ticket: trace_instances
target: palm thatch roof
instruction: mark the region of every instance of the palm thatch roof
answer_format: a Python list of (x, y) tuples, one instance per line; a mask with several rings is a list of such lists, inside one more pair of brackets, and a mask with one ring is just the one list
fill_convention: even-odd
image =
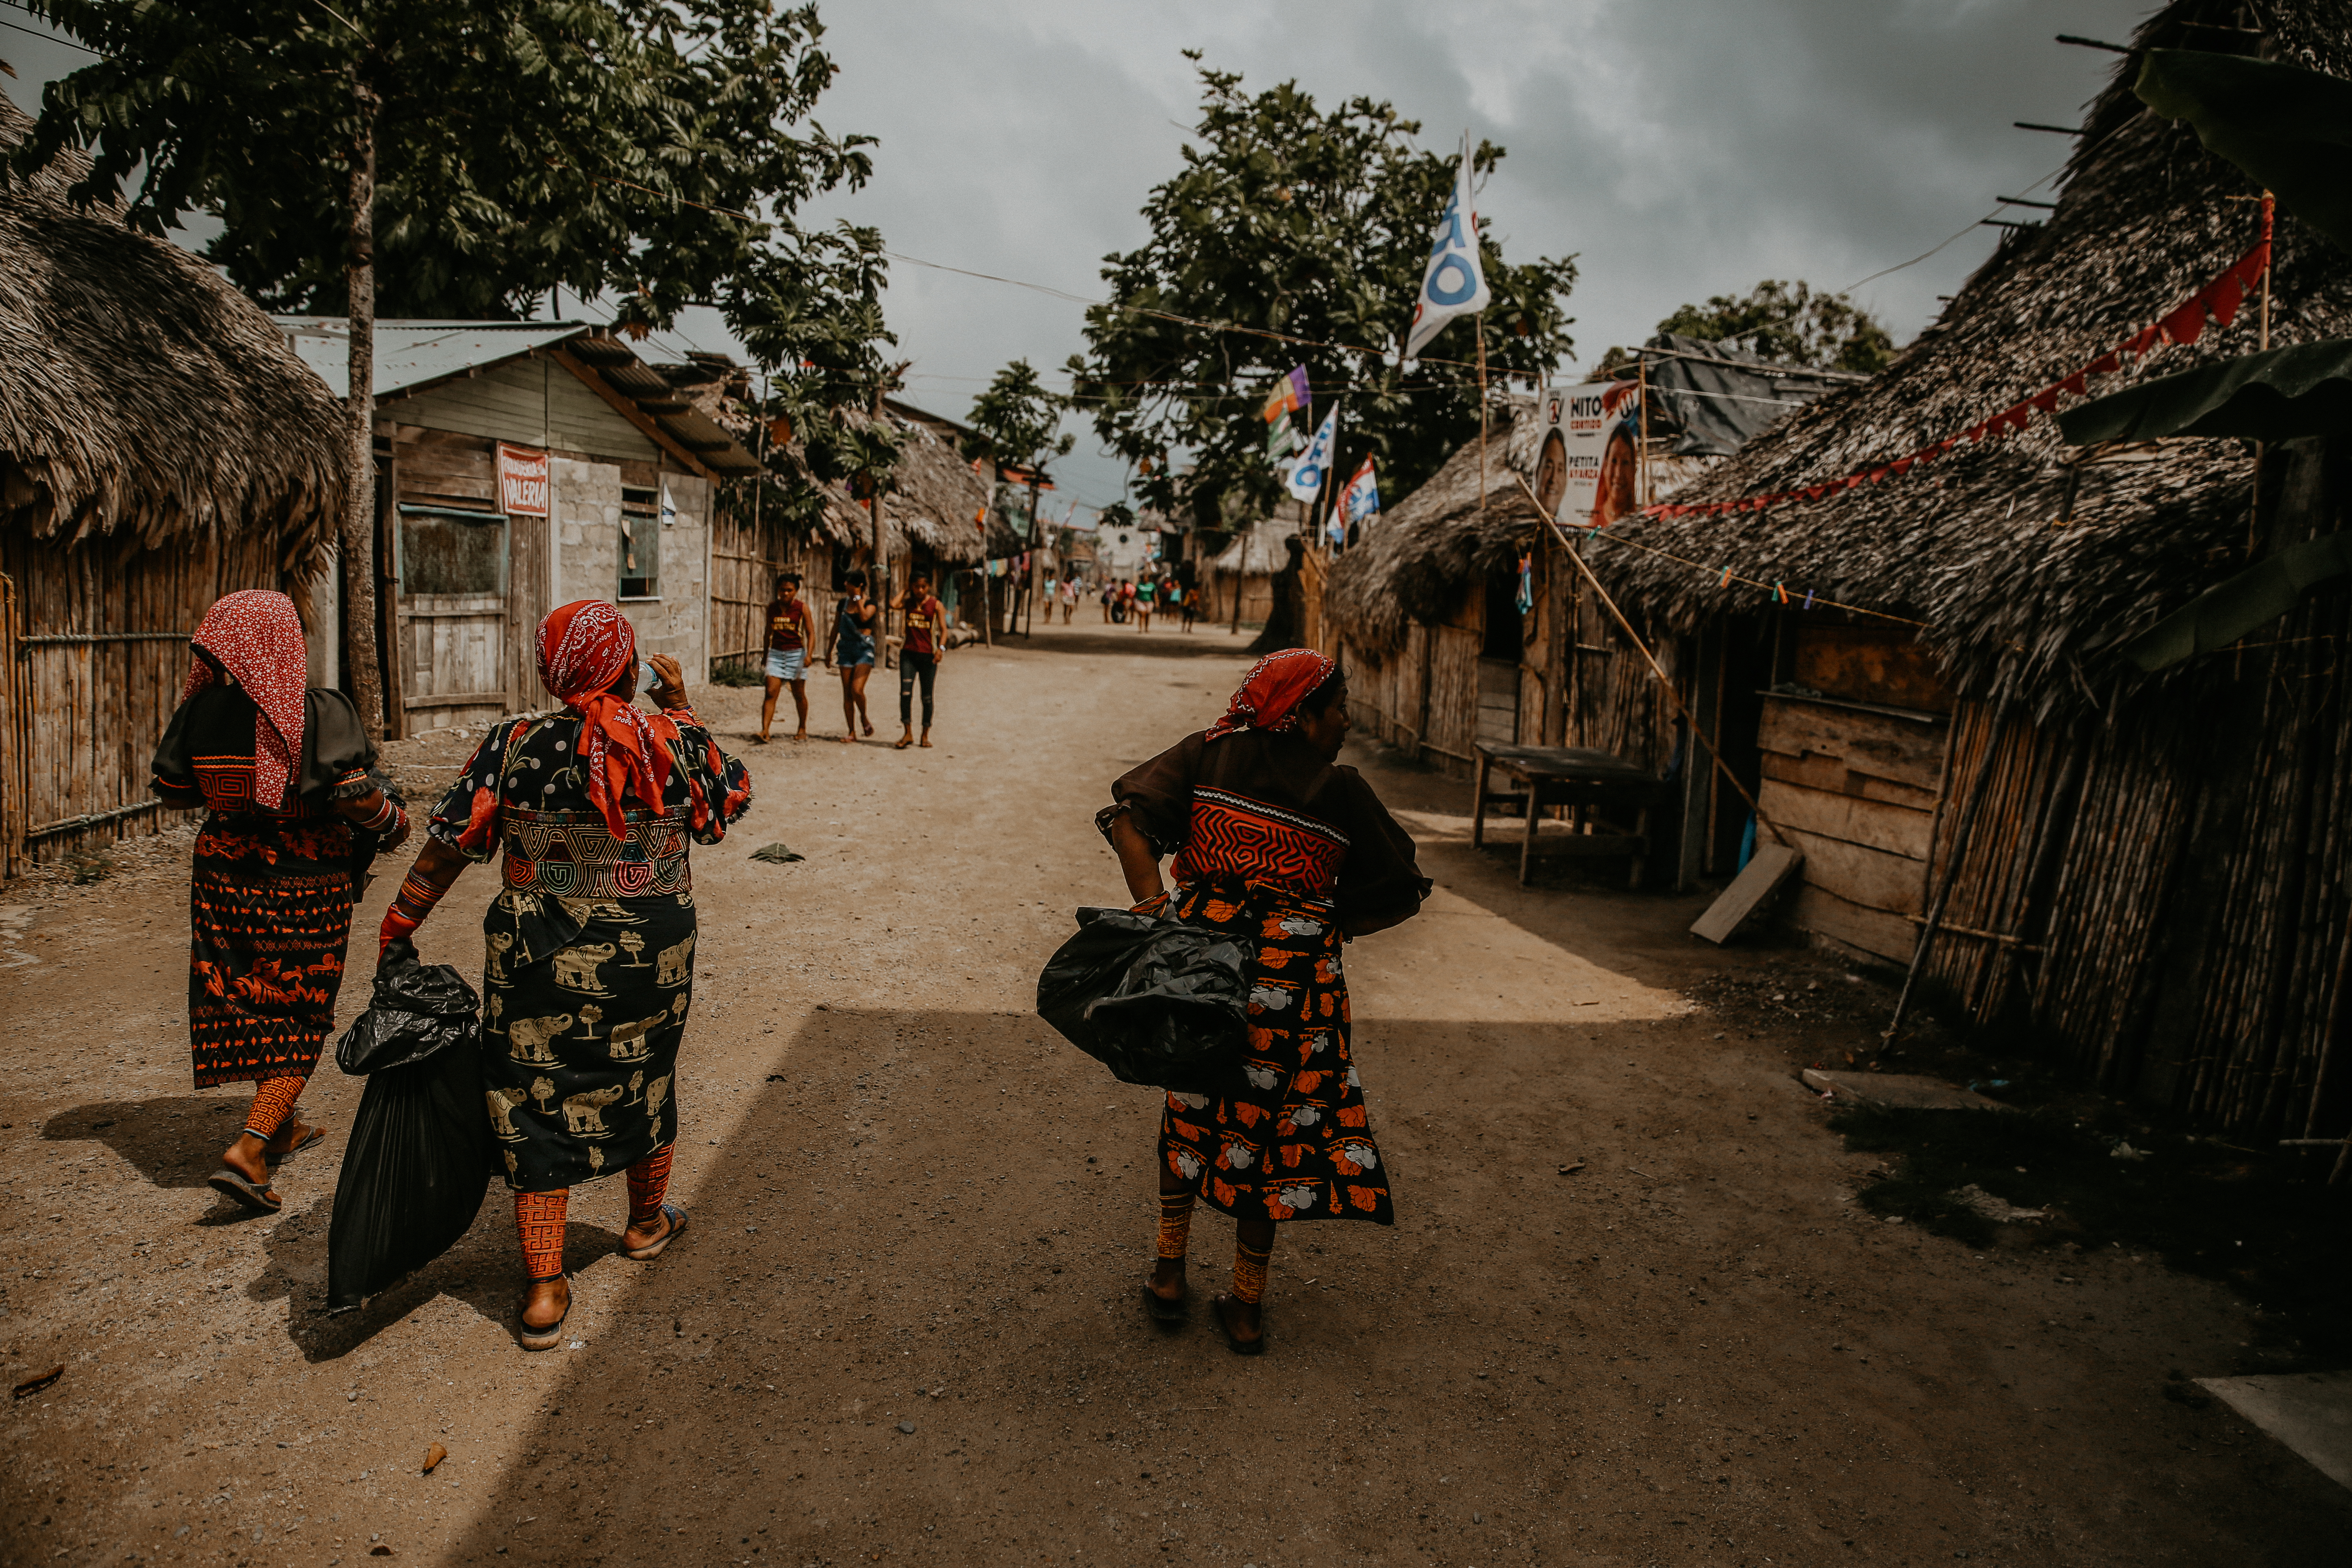
[(1485, 447), (1485, 507), (1481, 507), (1480, 442), (1467, 441), (1433, 477), (1370, 525), (1360, 543), (1339, 555), (1326, 584), (1325, 616), (1360, 656), (1379, 663), (1404, 646), (1408, 618), (1433, 623), (1453, 610), (1465, 584), (1514, 562), (1535, 528), (1531, 508), (1520, 498), (1514, 474), (1533, 477), (1540, 430), (1532, 399), (1512, 401), (1507, 416), (1492, 425)]
[[(891, 558), (919, 548), (947, 567), (969, 567), (999, 552), (987, 549), (988, 533), (977, 519), (990, 509), (992, 489), (959, 453), (949, 437), (930, 424), (886, 412), (879, 416), (851, 412), (844, 416), (858, 425), (883, 424), (899, 441), (899, 458), (881, 502), (885, 551)], [(846, 483), (822, 481), (809, 469), (804, 447), (796, 441), (772, 460), (822, 498), (815, 531), (829, 543), (847, 550), (870, 546), (873, 520), (862, 503), (851, 498)]]
[[(1905, 477), (1754, 511), (1629, 521), (1589, 546), (1589, 559), (1613, 587), (1674, 628), (1759, 605), (1759, 589), (1722, 579), (1724, 572), (1925, 621), (1922, 637), (1963, 696), (2019, 702), (2039, 720), (2107, 705), (2144, 685), (2115, 647), (2243, 564), (2254, 462), (2237, 442), (2179, 439), (2084, 454), (2063, 447), (2053, 421), (2037, 418), (2022, 433), (1962, 447)], [(2205, 152), (2188, 125), (2150, 114), (2128, 89), (2139, 62), (2135, 53), (2094, 103), (2080, 132), (2057, 207), (2041, 226), (2011, 233), (1935, 323), (1873, 383), (1821, 399), (1759, 437), (1676, 499), (1721, 501), (1822, 483), (1885, 462), (1970, 426), (2085, 365), (2194, 293), (2248, 251), (2258, 237), (2257, 194), (2238, 169)], [(2294, 0), (2245, 8), (2234, 0), (2174, 0), (2138, 28), (2134, 47), (2258, 51), (2333, 75), (2352, 75), (2352, 33), (2341, 5)], [(2274, 347), (2352, 332), (2352, 258), (2284, 213), (2277, 222), (2269, 330)], [(2260, 311), (2250, 302), (2231, 325), (2151, 353), (2141, 369), (2093, 379), (2093, 394), (2257, 349)], [(2236, 31), (2247, 14), (2264, 18), (2265, 38)]]
[[(293, 353), (270, 319), (195, 257), (166, 242), (126, 229), (115, 210), (75, 208), (63, 194), (85, 167), (70, 153), (32, 177), (0, 183), (0, 525), (65, 544), (110, 534), (134, 537), (150, 547), (203, 533), (226, 537), (255, 528), (282, 535), (281, 564), (292, 576), (317, 575), (342, 510), (347, 429), (342, 407)], [(20, 142), (32, 121), (0, 95), (0, 151)]]
[(983, 561), (990, 552), (984, 519), (992, 498), (992, 485), (977, 472), (947, 436), (934, 426), (886, 413), (882, 417), (894, 425), (900, 440), (900, 452), (883, 506), (886, 518), (938, 561), (950, 566), (969, 566)]

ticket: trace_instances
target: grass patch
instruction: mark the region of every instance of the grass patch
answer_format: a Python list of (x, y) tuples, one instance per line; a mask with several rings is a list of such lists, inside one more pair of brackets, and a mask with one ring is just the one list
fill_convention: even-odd
[(729, 661), (711, 665), (709, 674), (710, 685), (736, 688), (760, 687), (764, 679), (763, 666), (745, 661)]
[[(2352, 1352), (2352, 1194), (2292, 1176), (2287, 1161), (2202, 1138), (2150, 1130), (2115, 1110), (2081, 1121), (2059, 1111), (1928, 1110), (1856, 1106), (1838, 1111), (1830, 1123), (1852, 1151), (1888, 1155), (1890, 1171), (1858, 1194), (1869, 1212), (1904, 1218), (1971, 1246), (2075, 1244), (2087, 1250), (2116, 1246), (2155, 1255), (2175, 1268), (2229, 1283), (2263, 1309), (2288, 1320), (2292, 1332), (2310, 1352)], [(2047, 1211), (2041, 1222), (2015, 1225), (1989, 1218), (1961, 1194), (1969, 1187), (2018, 1209)]]

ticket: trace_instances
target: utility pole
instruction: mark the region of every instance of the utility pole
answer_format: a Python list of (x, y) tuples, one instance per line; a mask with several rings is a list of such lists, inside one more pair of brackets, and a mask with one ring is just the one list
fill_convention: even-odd
[(1042, 580), (1044, 550), (1044, 526), (1038, 509), (1038, 500), (1043, 470), (1033, 467), (1030, 473), (1028, 489), (1030, 581), (1027, 629), (1023, 635), (1034, 637), (1034, 619), (1039, 586)]

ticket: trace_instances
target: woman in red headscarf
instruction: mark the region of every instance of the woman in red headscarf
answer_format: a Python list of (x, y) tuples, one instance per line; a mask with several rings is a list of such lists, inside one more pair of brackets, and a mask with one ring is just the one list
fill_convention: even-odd
[[(1217, 723), (1118, 778), (1097, 823), (1115, 849), (1137, 908), (1231, 931), (1253, 956), (1248, 1047), (1223, 1094), (1169, 1094), (1160, 1133), (1158, 1263), (1142, 1296), (1154, 1318), (1171, 1321), (1184, 1315), (1186, 1240), (1196, 1198), (1238, 1220), (1233, 1291), (1213, 1302), (1219, 1324), (1235, 1352), (1254, 1355), (1264, 1348), (1261, 1304), (1276, 1223), (1345, 1218), (1392, 1224), (1389, 1186), (1350, 1053), (1349, 1005), (1339, 951), (1344, 941), (1397, 925), (1416, 912), (1431, 884), (1418, 873), (1412, 844), (1358, 773), (1335, 762), (1349, 725), (1344, 677), (1330, 658), (1295, 648), (1259, 660)], [(1172, 853), (1173, 897), (1164, 889), (1159, 860)]]
[(751, 785), (742, 763), (722, 753), (689, 708), (678, 664), (662, 654), (649, 659), (656, 713), (634, 704), (642, 672), (630, 625), (611, 604), (585, 600), (554, 610), (538, 629), (539, 672), (564, 710), (494, 727), (426, 823), (427, 843), (384, 918), (381, 944), (413, 932), (467, 865), (503, 851), (502, 889), (487, 914), (483, 1069), (488, 1114), (504, 1156), (529, 1284), (519, 1308), (520, 1342), (529, 1350), (557, 1344), (571, 1301), (562, 1251), (570, 1186), (625, 1170), (631, 1213), (621, 1250), (640, 1262), (656, 1258), (686, 1224), (686, 1213), (664, 1200), (677, 1118), (674, 1071), (690, 1004), (697, 924), (688, 859), (688, 841), (715, 844), (748, 807)]
[(269, 1167), (325, 1135), (297, 1114), (297, 1102), (330, 1029), (344, 965), (353, 902), (373, 856), (407, 837), (408, 817), (368, 771), (375, 757), (351, 700), (336, 690), (307, 688), (307, 644), (294, 605), (284, 594), (247, 589), (215, 600), (192, 638), (193, 657), (183, 696), (153, 757), (153, 792), (169, 805), (208, 810), (194, 852), (189, 1015), (196, 1087), (255, 1080), (256, 1100), (208, 1184), (257, 1213), (279, 1210)]

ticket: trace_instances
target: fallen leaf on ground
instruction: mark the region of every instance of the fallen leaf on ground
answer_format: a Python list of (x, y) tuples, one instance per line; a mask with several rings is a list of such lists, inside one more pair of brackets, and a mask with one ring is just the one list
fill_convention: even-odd
[(46, 1389), (60, 1378), (65, 1369), (61, 1363), (47, 1371), (16, 1384), (13, 1389), (14, 1397), (21, 1399)]
[(799, 853), (792, 851), (782, 843), (774, 843), (755, 851), (750, 857), (751, 860), (779, 864), (801, 861), (805, 858)]
[(1580, 1161), (1558, 1167), (1558, 1173), (1564, 1175), (1571, 1174), (1585, 1168), (1587, 1163)]
[(431, 1445), (426, 1451), (423, 1467), (423, 1473), (431, 1474), (447, 1456), (447, 1449), (437, 1442)]

